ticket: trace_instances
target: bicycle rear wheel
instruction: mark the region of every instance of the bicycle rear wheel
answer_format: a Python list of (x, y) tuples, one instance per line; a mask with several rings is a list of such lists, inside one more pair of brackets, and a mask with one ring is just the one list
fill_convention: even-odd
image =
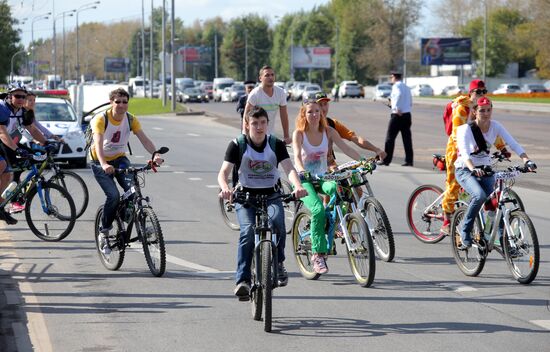
[(361, 212), (367, 224), (372, 236), (375, 250), (380, 259), (386, 262), (391, 262), (395, 255), (395, 246), (393, 234), (387, 215), (383, 207), (378, 200), (373, 197), (368, 197), (365, 203), (364, 208)]
[[(254, 250), (251, 266), (251, 281), (252, 285), (250, 293), (250, 299), (253, 319), (257, 321), (261, 320), (263, 307), (263, 290), (261, 280), (258, 276), (258, 272), (256, 268), (262, 265), (261, 260), (256, 254), (256, 250)], [(261, 276), (261, 269), (260, 274)]]
[(466, 250), (457, 249), (461, 242), (460, 234), (463, 226), (464, 219), (468, 208), (462, 207), (455, 211), (451, 221), (450, 236), (453, 256), (458, 267), (466, 276), (477, 276), (483, 270), (486, 259), (486, 253), (478, 247), (475, 238), (483, 236), (483, 232), (479, 218), (476, 216), (473, 229), (472, 230), (472, 237), (474, 240), (474, 245)]
[(503, 246), (505, 259), (512, 274), (517, 281), (523, 284), (528, 284), (534, 280), (538, 272), (540, 256), (538, 239), (534, 225), (528, 215), (525, 212), (517, 210), (510, 214), (510, 226), (511, 232), (505, 231), (507, 239), (503, 241)]
[(348, 258), (352, 272), (356, 280), (362, 287), (370, 287), (375, 277), (375, 253), (372, 238), (368, 226), (362, 217), (356, 213), (352, 214), (348, 214), (347, 220), (347, 230), (349, 234), (352, 247), (351, 248), (347, 247)]
[(263, 296), (264, 306), (264, 331), (270, 332), (272, 328), (272, 301), (273, 279), (273, 253), (271, 243), (270, 241), (265, 241), (261, 243), (261, 259), (262, 265), (261, 269), (262, 275), (261, 279)]
[(443, 223), (443, 210), (441, 204), (441, 200), (437, 201), (433, 206), (428, 209), (428, 206), (436, 201), (444, 191), (436, 185), (422, 185), (414, 190), (409, 198), (407, 205), (407, 222), (410, 229), (417, 239), (425, 243), (436, 243), (442, 240), (446, 236), (440, 230)]
[(311, 217), (308, 211), (302, 210), (297, 213), (294, 219), (292, 227), (292, 239), (295, 259), (296, 259), (298, 267), (302, 276), (309, 280), (315, 280), (321, 276), (313, 270), (313, 263), (311, 260), (312, 255), (311, 232), (310, 223), (311, 225)]
[[(239, 231), (240, 227), (238, 222), (236, 209), (234, 204), (229, 201), (219, 197), (219, 206), (223, 221), (229, 228), (235, 231)], [(221, 189), (218, 189), (218, 193), (221, 192)]]
[[(283, 206), (285, 213), (285, 220), (286, 234), (290, 234), (292, 230), (292, 221), (296, 212), (296, 207), (297, 201), (292, 202), (283, 202)], [(283, 194), (290, 194), (293, 190), (291, 184), (287, 181), (283, 179), (280, 179), (282, 191)]]
[(154, 276), (159, 277), (164, 274), (166, 266), (166, 257), (165, 244), (162, 231), (157, 216), (151, 208), (143, 207), (138, 214), (139, 224), (138, 229), (143, 247), (143, 250), (149, 269)]
[(25, 217), (31, 231), (39, 238), (45, 241), (60, 241), (69, 235), (73, 228), (76, 220), (74, 203), (67, 190), (53, 183), (45, 182), (41, 184), (41, 191), (38, 190), (38, 184), (29, 191), (25, 208)]
[(76, 173), (71, 171), (64, 170), (60, 170), (50, 178), (49, 181), (58, 185), (64, 188), (68, 191), (72, 198), (75, 204), (76, 212), (76, 218), (81, 217), (87, 208), (89, 200), (89, 193), (86, 184), (82, 178)]
[(120, 234), (122, 230), (121, 220), (117, 217), (113, 223), (113, 228), (110, 232), (109, 241), (109, 246), (111, 250), (110, 254), (105, 254), (100, 250), (99, 239), (101, 224), (101, 219), (103, 215), (103, 205), (96, 210), (95, 223), (94, 240), (96, 248), (100, 261), (105, 268), (112, 271), (115, 271), (119, 269), (123, 263), (125, 255), (125, 244)]

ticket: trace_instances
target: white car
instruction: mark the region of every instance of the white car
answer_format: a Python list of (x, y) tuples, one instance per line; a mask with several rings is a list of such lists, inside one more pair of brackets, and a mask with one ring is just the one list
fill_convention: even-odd
[(466, 92), (466, 89), (464, 85), (457, 85), (459, 86), (453, 85), (455, 86), (447, 86), (442, 90), (441, 95), (452, 96), (454, 96), (462, 94)]
[(505, 83), (501, 84), (500, 84), (498, 88), (494, 91), (493, 90), (493, 94), (505, 94), (516, 93), (521, 92), (521, 88), (518, 84)]
[(361, 88), (357, 81), (342, 81), (339, 90), (339, 97), (353, 97), (357, 98), (361, 97)]
[(373, 99), (374, 101), (379, 100), (384, 100), (388, 99), (391, 94), (392, 89), (392, 85), (390, 84), (379, 84), (375, 86), (375, 89)]
[(58, 161), (64, 161), (79, 167), (86, 167), (87, 161), (87, 156), (85, 150), (86, 143), (81, 121), (77, 116), (71, 103), (67, 100), (61, 98), (45, 97), (36, 97), (35, 118), (52, 133), (62, 138), (65, 142), (61, 149), (54, 159)]
[(231, 92), (232, 93), (231, 87), (227, 87), (225, 88), (224, 88), (221, 94), (221, 98), (220, 99), (222, 103), (225, 102), (232, 102)]
[(302, 94), (302, 100), (313, 99), (317, 93), (322, 93), (322, 91), (321, 87), (317, 84), (310, 84), (305, 87)]
[(426, 84), (419, 84), (412, 87), (411, 88), (411, 95), (414, 96), (433, 96), (434, 94), (433, 88), (430, 85)]

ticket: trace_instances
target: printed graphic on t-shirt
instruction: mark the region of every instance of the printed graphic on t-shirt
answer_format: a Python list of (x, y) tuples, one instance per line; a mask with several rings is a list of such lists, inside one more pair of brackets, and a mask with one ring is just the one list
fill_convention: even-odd
[(120, 141), (121, 133), (122, 132), (118, 131), (114, 133), (111, 139), (111, 142), (114, 143), (118, 143)]
[(269, 172), (273, 170), (273, 166), (269, 161), (261, 160), (250, 160), (249, 163), (249, 168), (253, 173), (258, 175), (262, 175)]
[(321, 158), (326, 154), (323, 152), (317, 152), (307, 155), (304, 161), (304, 168), (314, 174), (319, 174), (323, 172), (323, 170), (321, 170)]

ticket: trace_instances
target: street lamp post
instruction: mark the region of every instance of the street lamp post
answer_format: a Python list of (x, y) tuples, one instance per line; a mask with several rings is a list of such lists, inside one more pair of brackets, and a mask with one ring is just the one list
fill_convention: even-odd
[[(26, 53), (28, 55), (31, 53), (24, 49), (17, 52), (12, 56), (11, 61), (10, 79), (10, 82), (13, 82), (14, 72), (14, 60), (16, 56), (22, 53)], [(31, 49), (32, 51), (32, 46)]]
[(79, 7), (76, 11), (76, 63), (75, 67), (77, 74), (77, 82), (81, 80), (80, 73), (79, 49), (79, 27), (78, 14), (83, 11), (92, 9), (96, 9), (97, 7), (96, 5), (100, 3), (100, 1), (96, 1), (94, 2), (85, 4)]
[(62, 18), (63, 20), (63, 54), (62, 66), (63, 64), (62, 73), (62, 77), (63, 81), (66, 77), (65, 76), (65, 31), (64, 20), (65, 16), (73, 16), (73, 13), (77, 11), (73, 9), (74, 10), (65, 11), (59, 14), (54, 17), (53, 25), (53, 34), (54, 56), (53, 54), (54, 60), (54, 88), (57, 89), (57, 56), (56, 33), (56, 23), (57, 19)]
[(484, 5), (484, 22), (483, 29), (484, 27), (483, 47), (483, 82), (486, 82), (486, 62), (487, 42), (487, 0), (483, 1)]
[(48, 13), (34, 17), (31, 22), (31, 45), (32, 51), (31, 49), (32, 57), (32, 76), (33, 84), (35, 83), (36, 65), (35, 61), (34, 40), (34, 23), (41, 20), (47, 20), (51, 14), (51, 12), (48, 12)]

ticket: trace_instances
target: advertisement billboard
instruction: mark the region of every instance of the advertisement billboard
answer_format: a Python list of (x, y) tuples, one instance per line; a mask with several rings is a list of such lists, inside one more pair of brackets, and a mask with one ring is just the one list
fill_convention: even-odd
[(293, 68), (298, 68), (327, 69), (331, 67), (331, 47), (310, 47), (292, 46), (292, 64)]
[(129, 64), (129, 59), (127, 58), (123, 58), (108, 57), (104, 58), (104, 71), (107, 72), (121, 72), (123, 73), (127, 72), (128, 62)]
[(460, 65), (471, 64), (471, 38), (421, 38), (421, 65)]
[(186, 47), (181, 47), (175, 52), (178, 57), (178, 61), (194, 64), (206, 65), (210, 65), (212, 61), (212, 52), (211, 47), (201, 46), (184, 46)]

